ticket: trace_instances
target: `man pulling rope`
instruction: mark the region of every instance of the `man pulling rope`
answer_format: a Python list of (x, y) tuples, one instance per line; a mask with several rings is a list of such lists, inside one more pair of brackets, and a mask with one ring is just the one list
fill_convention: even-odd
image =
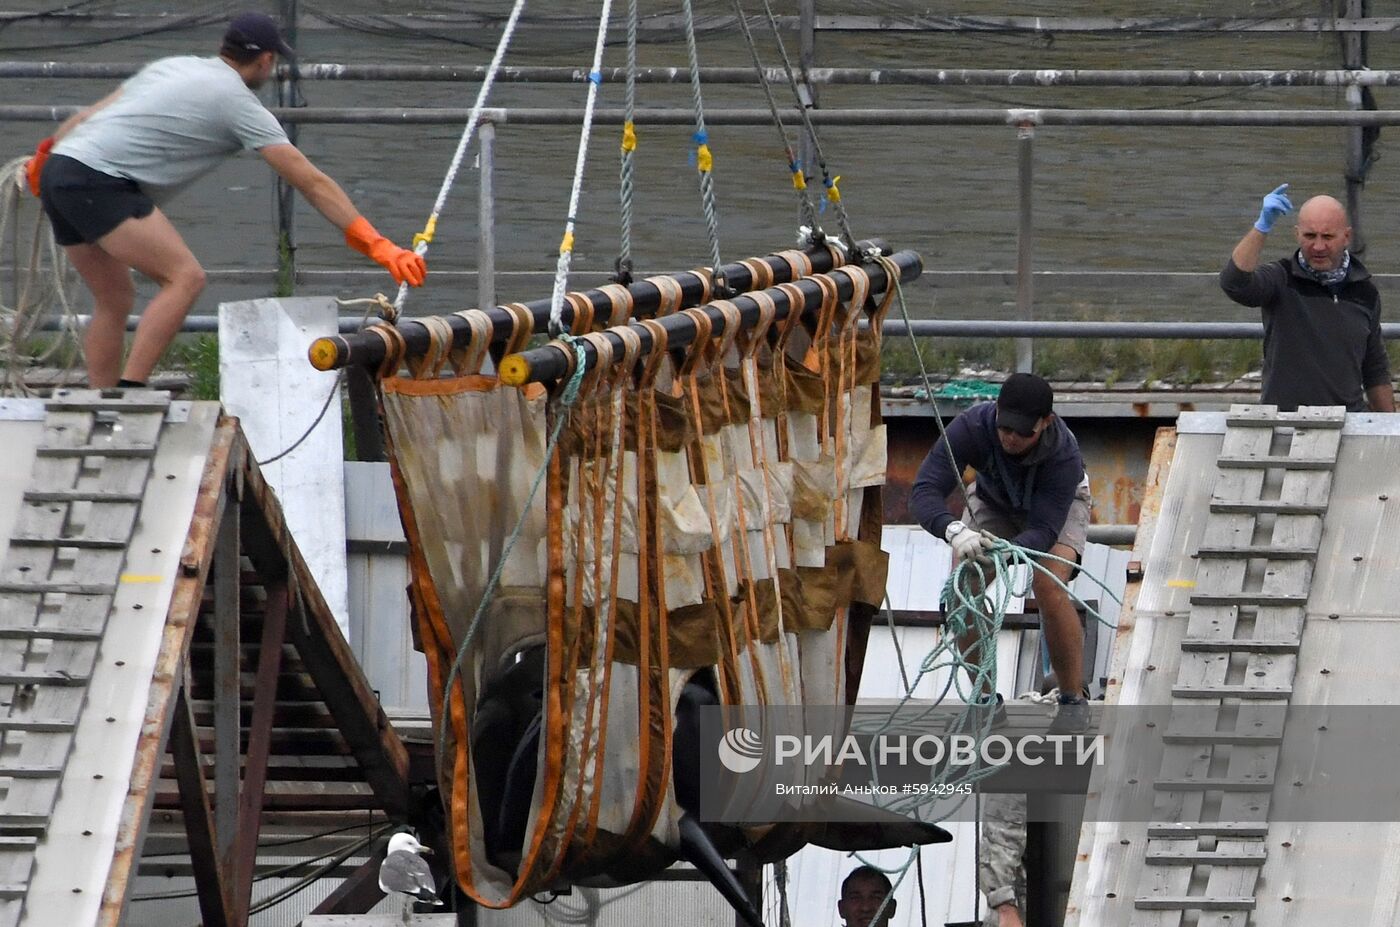
[[(1053, 666), (1061, 685), (1060, 709), (1052, 729), (1058, 733), (1081, 733), (1089, 723), (1088, 705), (1083, 693), (1083, 629), (1066, 587), (1085, 546), (1091, 506), (1087, 477), (1076, 437), (1053, 412), (1053, 391), (1047, 382), (1034, 374), (1018, 373), (1007, 378), (996, 402), (976, 405), (957, 417), (927, 455), (913, 484), (909, 505), (917, 521), (929, 532), (948, 541), (958, 562), (997, 553), (1001, 534), (1022, 548), (1049, 553), (1031, 580)], [(968, 515), (983, 531), (968, 526), (949, 511), (946, 500), (961, 483), (964, 466), (976, 470), (976, 481), (967, 493)], [(960, 642), (964, 655), (995, 646), (968, 633)], [(974, 697), (992, 700), (985, 679)]]

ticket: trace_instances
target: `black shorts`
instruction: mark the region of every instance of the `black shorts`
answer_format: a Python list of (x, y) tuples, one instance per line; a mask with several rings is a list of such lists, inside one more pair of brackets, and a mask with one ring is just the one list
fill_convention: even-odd
[(129, 218), (146, 218), (156, 206), (134, 181), (96, 171), (78, 160), (61, 155), (50, 155), (41, 173), (41, 203), (52, 225), (56, 242), (64, 246), (96, 242)]

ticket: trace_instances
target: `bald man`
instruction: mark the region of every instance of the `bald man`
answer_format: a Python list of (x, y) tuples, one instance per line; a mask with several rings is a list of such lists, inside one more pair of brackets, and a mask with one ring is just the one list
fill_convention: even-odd
[(1264, 198), (1259, 218), (1235, 247), (1219, 279), (1224, 293), (1237, 303), (1262, 309), (1264, 328), (1262, 401), (1290, 412), (1301, 406), (1344, 406), (1350, 411), (1395, 412), (1389, 363), (1380, 331), (1380, 296), (1366, 269), (1348, 250), (1352, 233), (1343, 205), (1331, 196), (1317, 196), (1307, 200), (1299, 211), (1295, 232), (1298, 248), (1292, 255), (1260, 266), (1260, 257), (1267, 237), (1277, 219), (1293, 210), (1284, 183)]

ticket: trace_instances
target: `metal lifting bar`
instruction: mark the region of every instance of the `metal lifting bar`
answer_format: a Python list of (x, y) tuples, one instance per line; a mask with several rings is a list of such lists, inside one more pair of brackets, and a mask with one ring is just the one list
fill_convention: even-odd
[[(553, 382), (568, 376), (571, 372), (564, 355), (555, 346), (548, 345), (514, 355), (502, 362), (500, 371), (501, 381), (516, 386), (536, 382)], [(695, 321), (683, 314), (671, 314), (657, 320), (668, 332), (667, 348), (685, 347), (693, 343), (696, 332)], [(888, 256), (900, 272), (900, 283), (916, 280), (922, 271), (922, 258), (915, 252), (905, 250)], [(819, 308), (824, 295), (817, 283), (805, 278), (795, 283), (806, 299), (799, 311), (805, 312)], [(751, 326), (758, 320), (760, 305), (750, 296), (738, 296), (730, 300), (740, 309), (742, 325)], [(871, 263), (863, 268), (870, 278), (871, 296), (883, 293), (891, 285), (883, 266)], [(775, 321), (787, 318), (791, 308), (787, 294), (774, 288), (763, 291), (775, 302)], [(837, 268), (829, 273), (842, 299), (850, 298), (853, 290), (851, 277)], [(715, 334), (723, 332), (725, 325), (724, 317), (718, 309), (708, 305), (703, 308), (710, 320)], [(597, 354), (592, 345), (585, 342), (581, 345), (586, 368), (592, 368)], [(642, 356), (652, 349), (651, 333), (638, 326)], [(623, 342), (615, 334), (604, 332), (613, 345), (615, 358), (622, 356)]]
[[(384, 360), (384, 344), (378, 336), (356, 333), (322, 338), (314, 342), (310, 350), (311, 363), (318, 369), (327, 370), (354, 365), (376, 367)], [(634, 301), (633, 314), (648, 315), (654, 313), (661, 301), (661, 293), (655, 285), (642, 278), (628, 286)], [(693, 271), (658, 275), (671, 277), (681, 285), (683, 308), (699, 304), (706, 291), (706, 281)], [(399, 321), (399, 330), (405, 341), (405, 351), (411, 355), (422, 354), (429, 348), (430, 340), (427, 329), (415, 320), (406, 318)], [(743, 291), (755, 287), (750, 269), (741, 263), (731, 263), (720, 268), (726, 283), (736, 290)], [(486, 310), (494, 325), (493, 341), (506, 338), (514, 328), (514, 316), (503, 308), (497, 307)], [(785, 258), (770, 255), (758, 258), (771, 269), (774, 283), (791, 281), (792, 271)], [(582, 291), (592, 305), (597, 318), (607, 318), (612, 310), (611, 298), (599, 288)], [(832, 254), (825, 246), (806, 251), (814, 273), (823, 273), (833, 268)], [(463, 348), (470, 340), (470, 327), (458, 316), (442, 316), (454, 330), (453, 348)], [(544, 331), (549, 318), (550, 300), (546, 298), (524, 304), (534, 316), (536, 331)], [(879, 239), (859, 242), (858, 247), (886, 249)], [(563, 319), (568, 325), (573, 321), (572, 308), (566, 304)]]

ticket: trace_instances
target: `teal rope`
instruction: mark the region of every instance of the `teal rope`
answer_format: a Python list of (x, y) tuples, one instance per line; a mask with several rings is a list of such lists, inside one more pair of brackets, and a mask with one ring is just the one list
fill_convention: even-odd
[[(1075, 566), (1074, 562), (997, 538), (988, 556), (959, 562), (950, 573), (942, 592), (946, 621), (939, 643), (926, 654), (913, 681), (903, 674), (904, 658), (887, 601), (884, 608), (906, 692), (886, 718), (873, 725), (860, 725), (859, 734), (877, 736), (889, 728), (896, 713), (908, 707), (915, 689), (926, 675), (949, 670), (946, 683), (923, 712), (900, 714), (906, 724), (931, 714), (954, 690), (965, 707), (951, 723), (951, 730), (976, 737), (979, 742), (989, 733), (993, 714), (977, 702), (983, 690), (996, 691), (996, 637), (1014, 598), (1026, 596), (1037, 571), (1046, 576), (1098, 621), (1110, 628), (1117, 627), (1072, 592), (1045, 564), (1047, 560)], [(957, 812), (967, 800), (965, 795), (934, 818), (924, 815), (932, 800), (947, 801), (934, 793), (888, 796), (877, 793), (877, 805), (936, 824)], [(957, 771), (958, 783), (974, 784), (994, 774), (998, 768), (990, 765)], [(970, 660), (962, 654), (957, 641), (971, 633), (980, 642)], [(1102, 580), (1081, 568), (1081, 572), (1120, 605), (1122, 601)], [(931, 777), (930, 785), (947, 784), (951, 778), (948, 767)], [(1013, 581), (1020, 565), (1028, 567), (1027, 580), (1019, 585)], [(878, 769), (874, 769), (874, 784), (878, 785)]]
[(450, 713), (450, 693), (458, 678), (462, 664), (497, 588), (505, 565), (522, 531), (534, 498), (548, 473), (549, 463), (560, 438), (567, 411), (577, 399), (587, 367), (582, 343), (566, 332), (559, 338), (573, 349), (576, 362), (574, 372), (566, 384), (560, 396), (558, 411), (545, 451), (545, 463), (536, 474), (519, 517), (506, 542), (498, 562), (489, 579), (467, 631), (457, 652), (443, 689), (443, 708), (439, 723), (437, 741), (437, 753), (440, 757), (446, 754), (447, 723)]

